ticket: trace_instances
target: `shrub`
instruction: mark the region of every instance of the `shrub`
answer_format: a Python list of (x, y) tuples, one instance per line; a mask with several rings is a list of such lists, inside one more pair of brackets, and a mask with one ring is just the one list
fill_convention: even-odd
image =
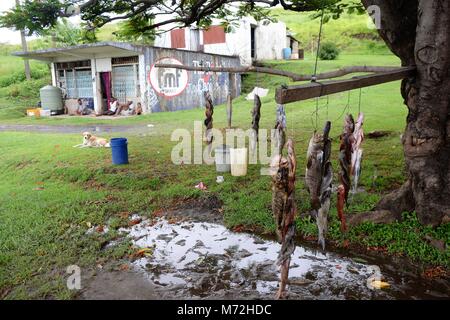
[(16, 86), (14, 86), (10, 89), (9, 94), (12, 97), (18, 97), (20, 94), (20, 89)]
[(322, 60), (334, 60), (338, 57), (339, 53), (339, 49), (338, 48), (334, 43), (330, 42), (327, 42), (322, 44), (320, 49), (319, 52), (319, 58)]

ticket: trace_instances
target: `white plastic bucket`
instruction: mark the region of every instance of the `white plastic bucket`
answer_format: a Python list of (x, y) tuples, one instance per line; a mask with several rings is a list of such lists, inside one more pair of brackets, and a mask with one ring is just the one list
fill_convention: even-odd
[(247, 174), (248, 154), (248, 149), (246, 148), (236, 148), (238, 149), (231, 148), (230, 151), (231, 168), (231, 172), (232, 176), (244, 176)]
[(216, 171), (219, 172), (229, 172), (231, 171), (230, 158), (230, 150), (228, 146), (227, 145), (223, 145), (218, 147), (215, 149), (215, 155)]

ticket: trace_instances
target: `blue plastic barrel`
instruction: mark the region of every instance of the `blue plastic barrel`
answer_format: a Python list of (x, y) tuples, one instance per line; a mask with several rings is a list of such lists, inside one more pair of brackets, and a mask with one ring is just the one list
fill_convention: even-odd
[(292, 49), (290, 48), (283, 48), (283, 59), (288, 60), (290, 59), (292, 53)]
[(112, 152), (112, 163), (116, 165), (128, 164), (128, 149), (127, 147), (128, 143), (126, 138), (112, 138), (110, 142), (110, 144)]

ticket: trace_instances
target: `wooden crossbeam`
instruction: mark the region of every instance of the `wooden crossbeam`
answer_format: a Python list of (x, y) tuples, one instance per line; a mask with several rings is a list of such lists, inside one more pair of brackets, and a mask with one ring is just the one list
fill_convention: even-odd
[(276, 90), (275, 100), (279, 104), (285, 104), (341, 92), (385, 83), (400, 80), (414, 75), (416, 68), (414, 67), (401, 67), (394, 70), (367, 75), (354, 77), (350, 79), (321, 82), (312, 82), (307, 84), (287, 87), (288, 86), (281, 87)]
[[(248, 67), (218, 67), (196, 66), (192, 66), (168, 64), (156, 64), (155, 67), (160, 68), (172, 68), (181, 69), (189, 71), (206, 72), (216, 72), (239, 73), (244, 73), (253, 72), (285, 77), (289, 78), (293, 81), (310, 81), (314, 77), (311, 75), (304, 75), (282, 70), (264, 67), (246, 66)], [(348, 66), (337, 70), (321, 73), (315, 76), (316, 80), (325, 79), (330, 79), (344, 76), (353, 73), (377, 73), (395, 71), (399, 69), (398, 67), (368, 66)]]

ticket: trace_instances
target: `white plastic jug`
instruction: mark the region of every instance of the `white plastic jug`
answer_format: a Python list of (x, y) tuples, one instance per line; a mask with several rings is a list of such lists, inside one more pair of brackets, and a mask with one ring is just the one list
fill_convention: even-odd
[(247, 174), (248, 154), (248, 149), (246, 148), (239, 148), (235, 149), (230, 147), (231, 172), (232, 176), (244, 176)]

